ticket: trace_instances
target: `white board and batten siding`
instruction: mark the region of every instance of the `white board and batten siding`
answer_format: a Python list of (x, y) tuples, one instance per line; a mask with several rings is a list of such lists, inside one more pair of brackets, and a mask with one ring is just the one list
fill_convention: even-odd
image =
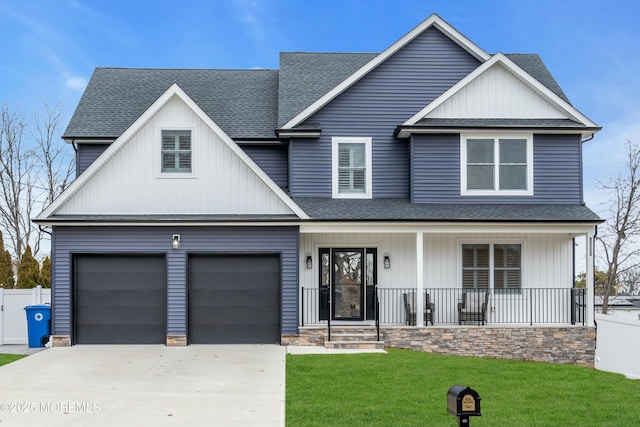
[[(364, 233), (354, 234), (340, 233), (312, 234), (300, 233), (300, 285), (309, 288), (318, 287), (320, 261), (318, 257), (318, 248), (377, 248), (378, 286), (385, 288), (406, 288), (415, 287), (416, 279), (416, 264), (415, 235), (408, 233), (391, 234), (387, 233)], [(386, 270), (383, 266), (383, 257), (386, 252), (391, 256), (391, 268)], [(305, 259), (307, 253), (312, 255), (313, 269), (307, 269)]]
[(31, 305), (47, 304), (51, 304), (51, 289), (44, 289), (39, 287), (30, 289), (6, 289), (0, 288), (0, 345), (19, 344), (28, 344), (27, 318), (24, 307)]
[[(118, 152), (68, 200), (58, 209), (57, 214), (250, 214), (292, 214), (291, 210), (239, 156), (185, 103), (178, 96), (174, 96), (137, 132), (123, 144)], [(193, 173), (182, 176), (175, 174), (160, 174), (160, 137), (162, 129), (190, 129), (192, 133), (192, 161)]]
[[(524, 288), (570, 288), (573, 278), (573, 254), (572, 239), (565, 234), (552, 234), (464, 233), (424, 233), (424, 288), (448, 288), (457, 289), (461, 287), (461, 261), (460, 248), (462, 243), (498, 243), (509, 242), (522, 244), (523, 255), (522, 266)], [(378, 254), (378, 286), (386, 288), (405, 288), (416, 287), (417, 262), (416, 257), (416, 237), (414, 233), (354, 233), (323, 233), (313, 234), (301, 233), (300, 238), (300, 286), (311, 287), (318, 287), (319, 269), (318, 248), (340, 248), (376, 247)], [(385, 253), (391, 257), (391, 269), (383, 269), (383, 257)], [(305, 260), (306, 254), (312, 254), (313, 268), (307, 270)]]
[(425, 116), (429, 118), (503, 118), (534, 119), (538, 118), (557, 119), (564, 119), (568, 116), (555, 107), (503, 66), (497, 63), (469, 83)]

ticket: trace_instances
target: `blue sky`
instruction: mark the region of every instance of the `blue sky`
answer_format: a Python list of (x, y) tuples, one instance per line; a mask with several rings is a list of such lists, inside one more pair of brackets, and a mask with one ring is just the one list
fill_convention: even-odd
[(66, 125), (94, 68), (98, 66), (192, 68), (277, 68), (279, 51), (320, 51), (381, 52), (434, 11), (486, 51), (510, 53), (538, 53), (575, 106), (604, 129), (584, 146), (586, 202), (595, 210), (602, 212), (602, 194), (596, 188), (596, 180), (607, 180), (621, 168), (624, 160), (624, 144), (627, 140), (640, 141), (640, 2), (632, 0), (470, 0), (466, 1), (396, 0), (236, 0), (220, 1), (189, 0), (123, 1), (55, 0), (1, 0), (0, 9), (0, 102), (29, 115), (42, 110), (43, 103), (62, 105)]

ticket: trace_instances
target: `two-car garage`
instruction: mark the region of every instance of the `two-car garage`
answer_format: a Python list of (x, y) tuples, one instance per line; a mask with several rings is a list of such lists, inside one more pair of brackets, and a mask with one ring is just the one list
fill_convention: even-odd
[[(73, 340), (75, 344), (160, 344), (166, 342), (168, 305), (172, 303), (167, 295), (167, 261), (165, 254), (78, 254), (73, 257), (74, 282), (73, 289)], [(187, 339), (190, 344), (275, 343), (280, 340), (281, 263), (279, 254), (189, 254), (187, 262), (187, 280), (186, 297), (182, 299), (187, 315)]]

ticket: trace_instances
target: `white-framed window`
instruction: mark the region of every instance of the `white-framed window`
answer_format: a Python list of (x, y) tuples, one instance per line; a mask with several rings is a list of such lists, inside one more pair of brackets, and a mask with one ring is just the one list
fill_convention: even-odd
[(334, 198), (372, 198), (372, 139), (369, 137), (332, 137), (332, 193)]
[(193, 175), (192, 153), (192, 131), (189, 129), (162, 129), (160, 132), (161, 145), (160, 168), (161, 175), (172, 174), (182, 174)]
[(492, 288), (496, 291), (519, 291), (522, 287), (523, 244), (519, 242), (506, 242), (502, 243), (461, 243), (461, 273), (463, 289), (487, 289)]
[(460, 156), (461, 160), (461, 195), (533, 195), (533, 143), (531, 134), (461, 134)]

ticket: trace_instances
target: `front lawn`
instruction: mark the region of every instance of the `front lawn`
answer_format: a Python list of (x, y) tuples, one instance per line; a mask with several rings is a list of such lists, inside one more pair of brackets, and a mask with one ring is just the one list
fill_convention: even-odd
[(25, 355), (7, 354), (0, 354), (0, 366), (13, 362), (22, 358), (26, 357)]
[(446, 407), (447, 392), (451, 386), (458, 384), (474, 388), (480, 394), (482, 417), (471, 417), (470, 424), (474, 426), (605, 426), (640, 425), (640, 381), (629, 380), (622, 376), (577, 366), (449, 356), (395, 349), (390, 349), (387, 354), (328, 355), (287, 355), (286, 396), (286, 426), (457, 426), (457, 419), (448, 414)]

